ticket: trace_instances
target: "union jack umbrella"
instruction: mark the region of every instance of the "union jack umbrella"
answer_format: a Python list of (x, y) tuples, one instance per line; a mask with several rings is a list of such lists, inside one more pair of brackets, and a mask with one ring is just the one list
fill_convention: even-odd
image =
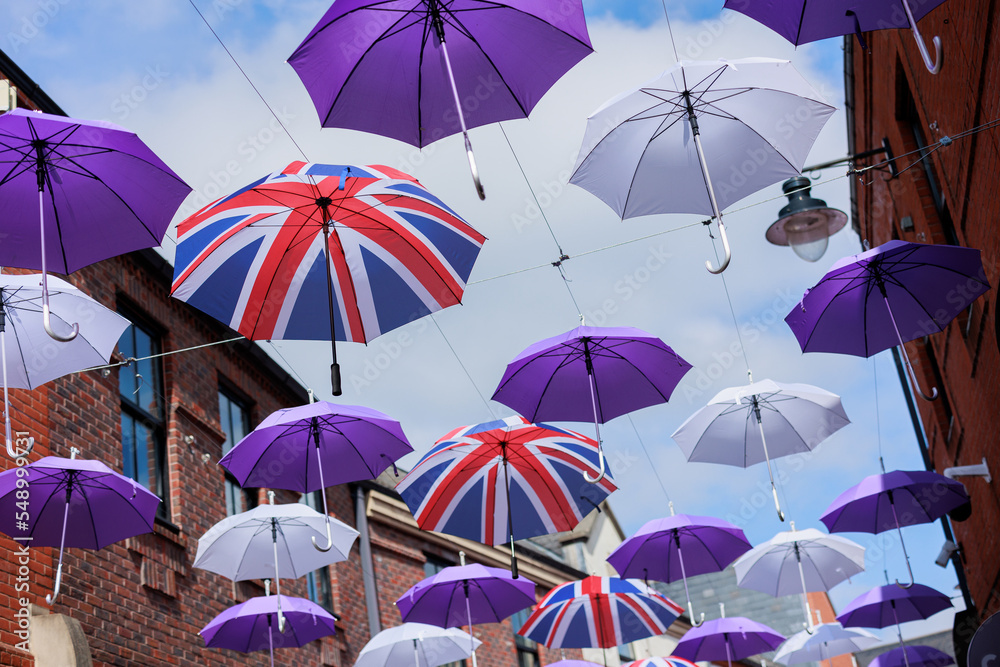
[(537, 607), (517, 633), (552, 648), (606, 648), (665, 633), (670, 626), (683, 612), (683, 608), (637, 579), (591, 576), (578, 581), (565, 583), (554, 588), (539, 602)]
[(333, 347), (332, 382), (334, 395), (342, 394), (335, 341), (366, 342), (415, 319), (460, 302), (469, 275), (485, 238), (408, 174), (383, 166), (354, 166), (293, 162), (281, 171), (269, 175), (224, 198), (215, 201), (180, 223), (172, 295), (224, 322), (249, 339), (331, 340)]
[(511, 542), (512, 574), (517, 578), (517, 567), (513, 549), (513, 540), (570, 530), (617, 488), (609, 475), (595, 485), (585, 482), (584, 474), (596, 476), (599, 464), (597, 442), (581, 434), (546, 424), (534, 424), (519, 416), (458, 428), (443, 436), (396, 487), (422, 529), (446, 533), (492, 545)]

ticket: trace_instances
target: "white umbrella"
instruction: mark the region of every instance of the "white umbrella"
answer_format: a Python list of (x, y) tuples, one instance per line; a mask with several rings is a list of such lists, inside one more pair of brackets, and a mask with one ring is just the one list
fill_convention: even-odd
[(852, 653), (866, 649), (879, 642), (879, 638), (870, 632), (857, 628), (845, 628), (838, 622), (816, 625), (812, 632), (802, 631), (792, 636), (779, 648), (774, 657), (775, 662), (786, 664), (793, 664), (805, 662), (827, 660), (845, 653)]
[(829, 535), (812, 528), (796, 531), (792, 521), (792, 530), (778, 533), (770, 540), (755, 547), (736, 560), (733, 564), (739, 586), (767, 593), (776, 597), (795, 594), (803, 594), (806, 611), (808, 633), (812, 627), (812, 617), (808, 602), (807, 591), (827, 591), (835, 585), (864, 570), (864, 547), (842, 537)]
[(746, 468), (762, 461), (767, 462), (774, 500), (780, 519), (784, 521), (769, 459), (810, 451), (833, 433), (850, 423), (838, 396), (815, 386), (795, 383), (780, 383), (766, 379), (749, 385), (723, 389), (702, 408), (689, 417), (672, 435), (689, 461), (716, 463)]
[[(271, 503), (226, 518), (218, 522), (199, 539), (193, 566), (223, 575), (235, 581), (270, 578), (275, 579), (276, 593), (280, 596), (280, 573), (297, 578), (324, 566), (346, 560), (353, 544), (360, 533), (338, 520), (323, 515), (305, 505), (297, 503), (273, 505), (273, 492), (269, 492)], [(312, 538), (325, 540), (328, 526), (332, 537), (332, 546), (328, 552), (307, 548)], [(283, 632), (284, 622), (279, 603), (278, 608), (279, 632)]]
[(691, 213), (713, 215), (717, 220), (726, 256), (719, 269), (707, 268), (717, 274), (728, 266), (730, 251), (720, 210), (760, 189), (799, 174), (814, 141), (834, 111), (786, 59), (750, 58), (728, 61), (680, 61), (657, 78), (606, 103), (589, 118), (582, 149), (570, 181), (591, 192), (614, 209), (623, 219), (661, 213)]
[(378, 632), (361, 650), (355, 663), (355, 667), (433, 667), (469, 658), (482, 642), (457, 628), (442, 628), (427, 624), (410, 622)]
[(8, 388), (32, 389), (52, 380), (83, 369), (107, 363), (120, 337), (130, 324), (128, 320), (102, 305), (71, 284), (56, 277), (49, 277), (50, 326), (56, 333), (67, 336), (74, 330), (70, 322), (79, 322), (79, 334), (66, 342), (58, 342), (47, 335), (43, 319), (42, 283), (40, 274), (0, 275), (0, 353), (3, 379), (6, 447), (10, 457), (26, 456), (30, 449), (15, 451), (12, 444)]

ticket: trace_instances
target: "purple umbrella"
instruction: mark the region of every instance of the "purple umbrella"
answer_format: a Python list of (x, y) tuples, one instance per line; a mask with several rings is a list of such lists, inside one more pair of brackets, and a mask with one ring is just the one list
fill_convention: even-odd
[(767, 626), (743, 617), (723, 618), (707, 621), (701, 627), (694, 627), (686, 633), (674, 649), (674, 655), (693, 661), (711, 661), (725, 659), (730, 664), (734, 661), (773, 650), (786, 640), (784, 636)]
[[(742, 530), (729, 522), (711, 517), (680, 514), (649, 521), (631, 537), (623, 541), (607, 558), (607, 562), (613, 566), (621, 577), (649, 579), (668, 582), (683, 580), (691, 621), (696, 628), (702, 624), (696, 620), (687, 584), (687, 577), (720, 571), (751, 548)], [(688, 559), (687, 568), (684, 559), (685, 551)]]
[[(531, 421), (594, 421), (599, 446), (601, 441), (599, 426), (614, 418), (645, 407), (667, 402), (677, 384), (691, 366), (658, 338), (642, 330), (630, 327), (597, 327), (581, 326), (563, 334), (537, 342), (525, 349), (508, 365), (492, 398), (514, 409)], [(594, 484), (604, 476), (605, 463), (602, 449), (599, 457), (600, 475), (596, 478), (584, 476)]]
[[(887, 585), (870, 590), (855, 599), (837, 616), (837, 620), (845, 627), (884, 628), (895, 624), (900, 647), (905, 648), (899, 625), (904, 622), (925, 619), (943, 610), (953, 606), (949, 597), (930, 587), (914, 583), (911, 587), (904, 589), (894, 585)], [(910, 667), (908, 657), (904, 652), (902, 660)]]
[[(470, 637), (473, 633), (472, 624), (500, 622), (518, 611), (535, 604), (535, 583), (523, 578), (514, 579), (506, 570), (474, 564), (448, 567), (414, 585), (395, 602), (404, 622), (420, 622), (447, 628), (468, 625)], [(477, 665), (474, 644), (472, 650), (473, 665)]]
[[(672, 655), (665, 657), (651, 657), (624, 663), (621, 667), (697, 667), (693, 663), (685, 659)], [(555, 663), (549, 667), (554, 667), (560, 663)]]
[(0, 473), (0, 530), (17, 540), (30, 540), (30, 546), (60, 546), (53, 594), (46, 596), (47, 603), (52, 604), (58, 595), (61, 583), (63, 551), (67, 547), (98, 549), (131, 536), (151, 532), (160, 499), (135, 481), (115, 472), (99, 461), (74, 459), (79, 450), (72, 448), (70, 459), (48, 456), (30, 464)]
[(845, 491), (835, 499), (820, 518), (830, 532), (862, 532), (876, 534), (895, 528), (899, 534), (910, 577), (909, 587), (913, 585), (913, 576), (900, 527), (933, 522), (951, 510), (970, 501), (964, 486), (959, 482), (930, 471), (894, 471), (867, 477), (858, 484)]
[(956, 663), (953, 657), (933, 647), (920, 645), (897, 648), (884, 652), (872, 660), (868, 667), (945, 667)]
[[(231, 649), (246, 652), (268, 649), (272, 667), (274, 663), (274, 647), (300, 647), (312, 641), (335, 633), (335, 618), (320, 606), (306, 599), (278, 595), (253, 598), (228, 608), (210, 621), (199, 633), (204, 638), (207, 647)], [(280, 603), (281, 611), (285, 620), (284, 631), (278, 631), (276, 622)]]
[(192, 189), (162, 162), (136, 135), (110, 122), (77, 120), (17, 108), (0, 116), (0, 208), (5, 214), (0, 228), (5, 242), (0, 246), (0, 265), (42, 270), (43, 314), (46, 331), (56, 340), (67, 341), (76, 336), (76, 328), (68, 337), (56, 332), (49, 326), (47, 268), (66, 274), (98, 261), (131, 251), (159, 245), (177, 208)]
[(421, 147), (461, 130), (479, 197), (484, 198), (467, 130), (485, 124), (527, 116), (542, 96), (563, 74), (592, 51), (580, 0), (336, 0), (288, 60), (310, 93), (323, 127), (344, 127), (391, 137)]
[[(405, 436), (399, 423), (379, 411), (361, 406), (341, 405), (320, 401), (301, 406), (279, 410), (271, 414), (229, 451), (219, 462), (235, 477), (240, 486), (275, 488), (304, 492), (321, 490), (331, 485), (375, 478), (399, 458), (413, 451)], [(328, 550), (333, 543), (328, 522), (326, 547), (321, 547), (313, 540), (317, 549)], [(329, 517), (326, 496), (323, 492), (323, 514)]]
[(935, 74), (941, 69), (941, 45), (939, 37), (934, 36), (935, 57), (932, 61), (916, 23), (945, 0), (918, 0), (912, 9), (908, 0), (828, 0), (822, 2), (810, 2), (806, 0), (726, 0), (724, 7), (743, 13), (770, 28), (792, 43), (797, 45), (832, 37), (855, 34), (864, 49), (864, 42), (861, 33), (880, 29), (911, 28), (921, 55), (928, 70)]
[(973, 301), (989, 289), (979, 250), (955, 246), (920, 244), (894, 240), (865, 252), (839, 260), (813, 288), (807, 290), (801, 301), (785, 318), (804, 352), (827, 352), (867, 357), (899, 344), (916, 390), (930, 401), (937, 396), (936, 388), (928, 397), (921, 391), (903, 343), (940, 331)]

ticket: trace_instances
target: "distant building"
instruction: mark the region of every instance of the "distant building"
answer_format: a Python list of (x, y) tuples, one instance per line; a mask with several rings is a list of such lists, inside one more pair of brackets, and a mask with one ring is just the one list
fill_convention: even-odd
[(928, 468), (943, 473), (947, 468), (988, 462), (993, 478), (961, 477), (971, 497), (971, 516), (964, 522), (951, 522), (958, 551), (952, 558), (967, 579), (967, 599), (975, 608), (956, 617), (956, 647), (961, 654), (980, 620), (1000, 609), (1000, 560), (997, 556), (997, 537), (1000, 533), (1000, 449), (997, 435), (1000, 431), (1000, 359), (997, 290), (1000, 279), (1000, 234), (996, 233), (1000, 207), (996, 183), (1000, 154), (996, 124), (1000, 116), (1000, 29), (997, 3), (977, 0), (948, 0), (918, 22), (930, 50), (932, 36), (939, 35), (943, 46), (943, 66), (936, 76), (926, 70), (910, 30), (883, 30), (864, 34), (868, 49), (861, 49), (854, 38), (847, 38), (845, 67), (850, 153), (855, 154), (882, 146), (886, 138), (895, 156), (899, 176), (892, 176), (887, 169), (868, 171), (852, 181), (854, 226), (873, 247), (893, 239), (927, 243), (960, 245), (980, 249), (987, 279), (993, 287), (942, 332), (906, 344), (923, 387), (936, 387), (940, 395), (936, 401), (916, 400)]

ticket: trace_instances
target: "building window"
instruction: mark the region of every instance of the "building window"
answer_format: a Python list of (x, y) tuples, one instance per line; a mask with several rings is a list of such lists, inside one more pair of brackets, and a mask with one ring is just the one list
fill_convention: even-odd
[(121, 367), (119, 374), (123, 460), (123, 473), (143, 485), (161, 499), (156, 516), (165, 520), (169, 519), (169, 486), (166, 462), (164, 404), (162, 383), (161, 346), (159, 336), (150, 329), (134, 322), (119, 341), (119, 350), (124, 357), (133, 361)]
[[(245, 404), (220, 388), (218, 393), (220, 417), (220, 422), (226, 437), (223, 447), (223, 455), (227, 454), (249, 431), (249, 411)], [(257, 489), (242, 489), (234, 477), (226, 470), (225, 477), (225, 496), (227, 516), (236, 514), (251, 509), (257, 505)]]
[[(306, 575), (307, 593), (308, 599), (334, 614), (329, 566), (325, 566), (317, 570), (310, 572)], [(319, 494), (324, 491), (317, 491), (309, 493), (304, 493), (298, 501), (322, 513), (322, 498)]]
[(618, 652), (620, 663), (624, 665), (635, 660), (635, 654), (631, 644), (623, 644), (618, 647)]
[(536, 642), (521, 635), (517, 634), (517, 630), (521, 628), (530, 616), (530, 609), (524, 609), (511, 616), (511, 623), (515, 633), (514, 635), (517, 654), (517, 661), (518, 667), (540, 667), (540, 663), (538, 645)]

